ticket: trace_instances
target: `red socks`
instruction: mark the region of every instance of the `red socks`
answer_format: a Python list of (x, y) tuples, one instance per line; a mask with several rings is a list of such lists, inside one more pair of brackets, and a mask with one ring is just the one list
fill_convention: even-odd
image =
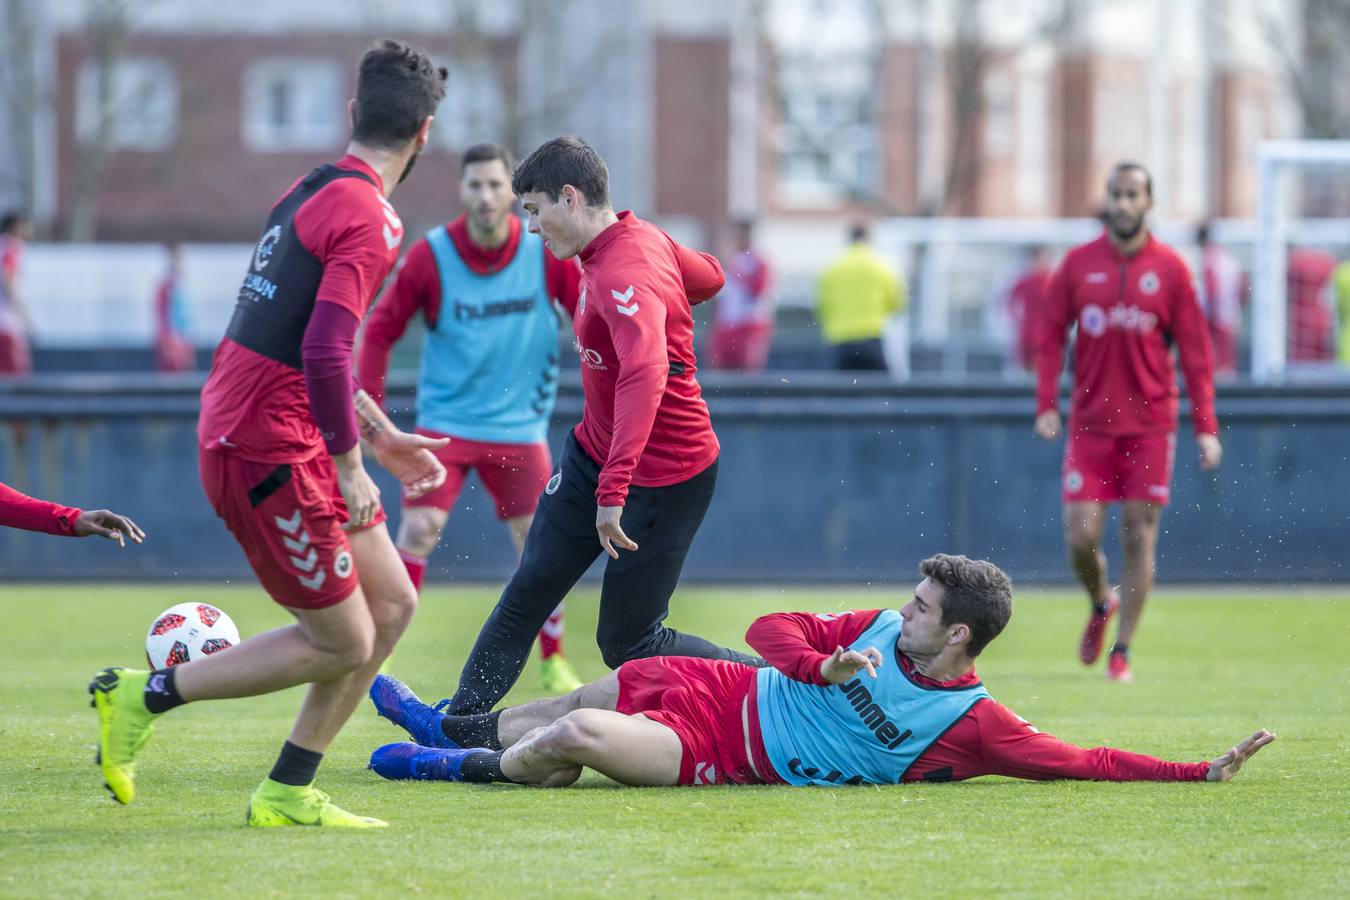
[(560, 603), (550, 616), (539, 632), (539, 644), (542, 659), (547, 659), (556, 654), (561, 654), (562, 650), (564, 604)]
[(427, 563), (426, 559), (415, 555), (403, 550), (399, 549), (398, 553), (405, 566), (416, 592), (420, 593)]

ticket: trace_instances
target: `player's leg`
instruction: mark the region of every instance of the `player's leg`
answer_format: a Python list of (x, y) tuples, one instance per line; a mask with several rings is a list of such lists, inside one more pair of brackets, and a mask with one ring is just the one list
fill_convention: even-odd
[(1104, 605), (1110, 592), (1107, 576), (1107, 561), (1102, 545), (1105, 526), (1109, 513), (1109, 504), (1093, 501), (1066, 502), (1064, 509), (1065, 539), (1070, 567), (1088, 595), (1089, 600), (1095, 605)]
[(424, 505), (410, 506), (404, 504), (396, 544), (398, 554), (415, 588), (420, 590), (429, 557), (436, 547), (448, 519), (449, 507), (428, 506)]
[(683, 747), (675, 731), (640, 714), (630, 715), (600, 709), (580, 709), (569, 713), (550, 725), (535, 730), (501, 754), (500, 771), (511, 781), (548, 787), (566, 786), (577, 781), (583, 767), (588, 767), (623, 784), (635, 786), (671, 786), (679, 783)]
[(458, 687), (448, 711), (460, 715), (490, 711), (518, 679), (536, 634), (579, 578), (602, 552), (595, 528), (595, 492), (600, 466), (587, 458), (573, 435), (569, 435), (557, 470), (547, 482), (524, 545), (521, 561), (480, 633), (461, 674)]
[(1162, 508), (1159, 504), (1137, 501), (1128, 501), (1123, 505), (1122, 524), (1123, 560), (1121, 598), (1122, 604), (1116, 643), (1118, 647), (1128, 647), (1136, 630), (1145, 604), (1153, 586), (1156, 568), (1156, 549)]
[(619, 559), (608, 561), (603, 581), (596, 639), (605, 663), (613, 669), (630, 660), (656, 656), (683, 656), (726, 660), (758, 666), (760, 659), (713, 643), (703, 638), (677, 631), (663, 625), (687, 554), (710, 502), (716, 482), (716, 464), (684, 483), (658, 488), (631, 488), (622, 521), (625, 532), (640, 546), (636, 552), (621, 552)]
[[(582, 683), (575, 670), (563, 654), (564, 621), (565, 601), (561, 601), (550, 614), (537, 635), (541, 662), (541, 680), (543, 689), (549, 693), (563, 694), (579, 688)], [(506, 522), (518, 555), (523, 554), (525, 539), (533, 519), (533, 514), (510, 517)]]

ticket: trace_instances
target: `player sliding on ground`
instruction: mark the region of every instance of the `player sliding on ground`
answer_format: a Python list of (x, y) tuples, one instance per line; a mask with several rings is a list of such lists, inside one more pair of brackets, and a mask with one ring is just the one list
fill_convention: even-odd
[(250, 799), (247, 822), (256, 826), (313, 825), (370, 828), (386, 823), (343, 811), (312, 785), (321, 757), (360, 701), (372, 678), (407, 626), (416, 606), (416, 592), (388, 534), (377, 488), (363, 465), (361, 437), (413, 496), (433, 490), (445, 479), (445, 470), (431, 453), (445, 442), (398, 431), (363, 390), (353, 393), (350, 358), (359, 322), (397, 257), (403, 227), (386, 198), (407, 174), (428, 138), (433, 112), (445, 93), (446, 71), (406, 44), (384, 40), (365, 52), (359, 65), (348, 154), (335, 165), (322, 166), (295, 182), (272, 209), (239, 294), (235, 311), (203, 390), (198, 432), (200, 469), (206, 496), (240, 544), (265, 591), (296, 618), (296, 623), (252, 637), (231, 650), (151, 673), (110, 667), (97, 674), (89, 688), (100, 717), (100, 764), (106, 784), (121, 804), (134, 799), (134, 764), (159, 714), (191, 701), (254, 696), (308, 683), (309, 691), (275, 765)]
[(973, 669), (976, 656), (1002, 631), (1012, 612), (1010, 579), (992, 563), (941, 554), (921, 563), (924, 579), (904, 608), (824, 614), (780, 613), (759, 618), (745, 638), (773, 667), (758, 669), (728, 661), (663, 656), (628, 662), (607, 677), (563, 696), (477, 716), (442, 716), (394, 679), (380, 675), (370, 692), (379, 713), (407, 730), (417, 743), (392, 743), (375, 750), (369, 765), (384, 778), (519, 783), (551, 787), (573, 784), (586, 766), (622, 783), (637, 786), (737, 783), (840, 784), (956, 781), (989, 774), (1038, 779), (1074, 778), (1119, 781), (1227, 781), (1275, 735), (1262, 729), (1215, 760), (1181, 763), (1106, 747), (1083, 749), (1039, 731), (991, 698)]

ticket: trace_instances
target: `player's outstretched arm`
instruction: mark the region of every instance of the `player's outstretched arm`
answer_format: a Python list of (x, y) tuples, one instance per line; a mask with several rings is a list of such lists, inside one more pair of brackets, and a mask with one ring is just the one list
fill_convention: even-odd
[(72, 534), (77, 537), (98, 536), (116, 541), (120, 547), (125, 547), (127, 538), (138, 544), (144, 540), (145, 532), (129, 518), (104, 509), (99, 510), (86, 510), (77, 518), (72, 527)]
[(379, 462), (405, 486), (409, 498), (416, 498), (440, 486), (445, 480), (446, 472), (444, 467), (431, 451), (449, 444), (449, 438), (436, 439), (398, 429), (365, 390), (356, 390), (353, 401), (361, 437), (370, 443)]
[(1226, 754), (1211, 761), (1206, 777), (1209, 782), (1229, 781), (1238, 773), (1246, 762), (1262, 748), (1276, 739), (1276, 735), (1262, 728), (1229, 750)]

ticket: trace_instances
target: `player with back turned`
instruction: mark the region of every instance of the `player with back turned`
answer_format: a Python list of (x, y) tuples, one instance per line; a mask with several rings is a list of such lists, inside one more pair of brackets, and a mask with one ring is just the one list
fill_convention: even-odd
[(381, 40), (360, 58), (348, 154), (336, 164), (320, 166), (291, 185), (270, 212), (203, 391), (198, 433), (200, 471), (207, 498), (241, 545), (263, 587), (297, 622), (250, 638), (230, 650), (155, 672), (110, 668), (98, 673), (89, 687), (100, 719), (100, 764), (107, 787), (121, 804), (134, 799), (134, 766), (159, 714), (191, 701), (252, 696), (309, 683), (298, 718), (272, 770), (250, 798), (247, 822), (255, 826), (308, 825), (367, 828), (386, 824), (341, 810), (312, 784), (320, 761), (411, 619), (417, 596), (385, 527), (378, 490), (363, 466), (360, 438), (367, 440), (378, 458), (414, 495), (438, 487), (446, 473), (431, 451), (445, 442), (398, 431), (364, 391), (353, 392), (350, 359), (359, 322), (397, 257), (403, 228), (387, 197), (408, 172), (428, 137), (433, 112), (445, 93), (446, 71), (405, 43)]
[(629, 211), (616, 214), (610, 205), (608, 171), (599, 154), (577, 137), (559, 137), (537, 148), (516, 170), (512, 184), (529, 217), (529, 228), (559, 260), (578, 256), (583, 272), (574, 326), (585, 402), (582, 421), (569, 433), (558, 466), (546, 487), (525, 542), (521, 562), (479, 635), (448, 709), (457, 714), (488, 713), (518, 679), (534, 635), (555, 607), (602, 552), (607, 554), (596, 637), (605, 663), (613, 668), (632, 658), (673, 655), (757, 661), (750, 657), (663, 625), (687, 553), (713, 495), (720, 449), (696, 377), (691, 303), (711, 299), (723, 285), (722, 269), (713, 256), (686, 248)]
[[(1050, 441), (1062, 431), (1057, 399), (1066, 333), (1075, 322), (1074, 389), (1062, 475), (1065, 527), (1070, 562), (1093, 606), (1080, 645), (1080, 661), (1090, 666), (1100, 656), (1107, 622), (1120, 609), (1117, 637), (1108, 658), (1107, 677), (1114, 681), (1130, 681), (1129, 648), (1153, 582), (1161, 510), (1169, 502), (1179, 399), (1171, 347), (1177, 346), (1189, 393), (1201, 469), (1215, 469), (1222, 456), (1214, 407), (1213, 364), (1208, 331), (1189, 270), (1180, 255), (1151, 236), (1145, 220), (1153, 204), (1151, 176), (1139, 163), (1123, 162), (1114, 167), (1107, 182), (1104, 235), (1069, 252), (1053, 276), (1043, 312), (1039, 345), (1036, 434)], [(1123, 573), (1121, 597), (1110, 590), (1101, 544), (1109, 503), (1122, 502)]]

